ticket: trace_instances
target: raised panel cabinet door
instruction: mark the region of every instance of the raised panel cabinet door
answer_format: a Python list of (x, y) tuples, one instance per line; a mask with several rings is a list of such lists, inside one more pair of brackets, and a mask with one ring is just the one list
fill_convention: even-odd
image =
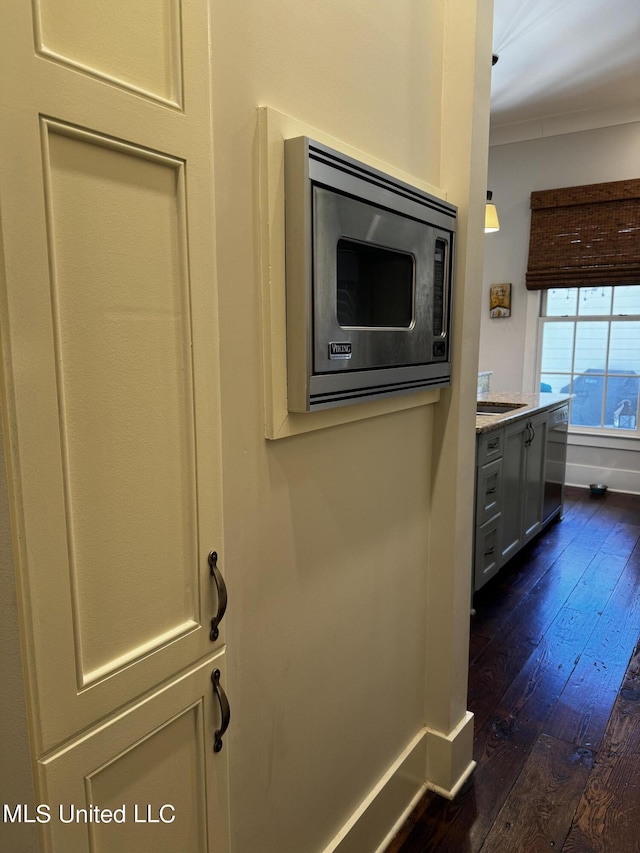
[(159, 0), (154, 4), (64, 0), (6, 0), (0, 13), (2, 163), (0, 193), (4, 277), (0, 313), (4, 363), (3, 404), (7, 411), (10, 480), (23, 622), (26, 640), (35, 753), (49, 751), (224, 645), (224, 630), (212, 641), (209, 623), (219, 604), (207, 554), (221, 548), (221, 505), (216, 278), (215, 274), (208, 4), (190, 0)]
[(221, 683), (225, 682), (224, 652), (220, 652), (124, 711), (37, 763), (47, 808), (41, 827), (49, 853), (126, 853), (130, 851), (155, 850), (164, 853), (228, 853), (227, 802), (227, 743), (223, 733), (221, 749), (214, 750), (215, 733), (223, 727), (221, 707), (212, 687), (212, 674), (218, 673)]
[(530, 428), (530, 435), (526, 447), (526, 454), (525, 471), (523, 485), (523, 527), (524, 541), (527, 542), (541, 529), (543, 505), (545, 474), (545, 463), (547, 432), (547, 418), (548, 414), (546, 411), (531, 418), (529, 422)]
[(502, 464), (502, 481), (503, 485), (502, 500), (503, 511), (502, 515), (501, 546), (502, 562), (504, 562), (519, 550), (522, 543), (522, 512), (523, 502), (522, 497), (527, 431), (525, 422), (519, 421), (505, 428), (504, 435), (504, 448)]

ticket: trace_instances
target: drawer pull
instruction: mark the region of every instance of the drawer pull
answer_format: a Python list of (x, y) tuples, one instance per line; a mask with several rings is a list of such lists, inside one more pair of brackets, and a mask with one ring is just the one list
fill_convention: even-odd
[(491, 451), (496, 450), (499, 446), (499, 439), (493, 439), (487, 443), (487, 449)]
[(493, 546), (486, 551), (484, 552), (484, 556), (487, 557), (491, 556), (494, 554), (495, 550), (495, 546)]
[(494, 486), (492, 487), (487, 489), (486, 492), (487, 495), (492, 495), (496, 493), (496, 487)]
[(526, 426), (527, 432), (527, 438), (524, 443), (526, 447), (531, 446), (535, 438), (536, 432), (535, 434), (535, 429), (530, 421)]
[(214, 693), (218, 699), (220, 705), (221, 715), (221, 726), (214, 733), (214, 740), (213, 751), (216, 753), (220, 752), (223, 746), (222, 738), (227, 730), (230, 720), (230, 708), (228, 700), (224, 691), (220, 683), (220, 678), (221, 674), (219, 669), (215, 669), (211, 676)]

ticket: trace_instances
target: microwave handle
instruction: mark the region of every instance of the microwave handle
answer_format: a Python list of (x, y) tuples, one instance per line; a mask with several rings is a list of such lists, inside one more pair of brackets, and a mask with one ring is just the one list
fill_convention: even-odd
[(449, 258), (450, 244), (447, 240), (446, 247), (445, 272), (443, 286), (443, 322), (441, 338), (446, 339), (448, 335), (450, 310), (450, 299), (451, 287)]
[[(451, 248), (450, 235), (445, 238), (441, 236), (435, 239), (441, 241), (444, 245), (444, 251), (442, 291), (442, 330), (437, 339), (445, 340), (448, 335), (450, 312), (450, 295), (452, 289), (450, 255)], [(435, 258), (434, 260), (434, 269), (435, 267)]]

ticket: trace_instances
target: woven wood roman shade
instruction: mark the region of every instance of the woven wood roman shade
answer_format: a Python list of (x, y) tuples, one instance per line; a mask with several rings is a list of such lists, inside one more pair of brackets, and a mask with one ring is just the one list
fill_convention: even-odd
[(640, 283), (640, 179), (621, 181), (533, 192), (531, 196), (531, 227), (526, 287), (530, 290), (597, 285), (612, 285)]

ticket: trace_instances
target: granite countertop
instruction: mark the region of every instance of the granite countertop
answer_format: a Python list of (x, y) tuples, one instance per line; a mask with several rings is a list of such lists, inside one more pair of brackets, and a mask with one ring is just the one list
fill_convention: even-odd
[(509, 405), (514, 408), (502, 413), (476, 415), (476, 434), (487, 432), (507, 423), (511, 423), (519, 419), (530, 415), (536, 412), (547, 410), (570, 400), (572, 395), (543, 392), (527, 394), (523, 393), (492, 391), (493, 390), (477, 394), (477, 402), (491, 403), (499, 405)]

